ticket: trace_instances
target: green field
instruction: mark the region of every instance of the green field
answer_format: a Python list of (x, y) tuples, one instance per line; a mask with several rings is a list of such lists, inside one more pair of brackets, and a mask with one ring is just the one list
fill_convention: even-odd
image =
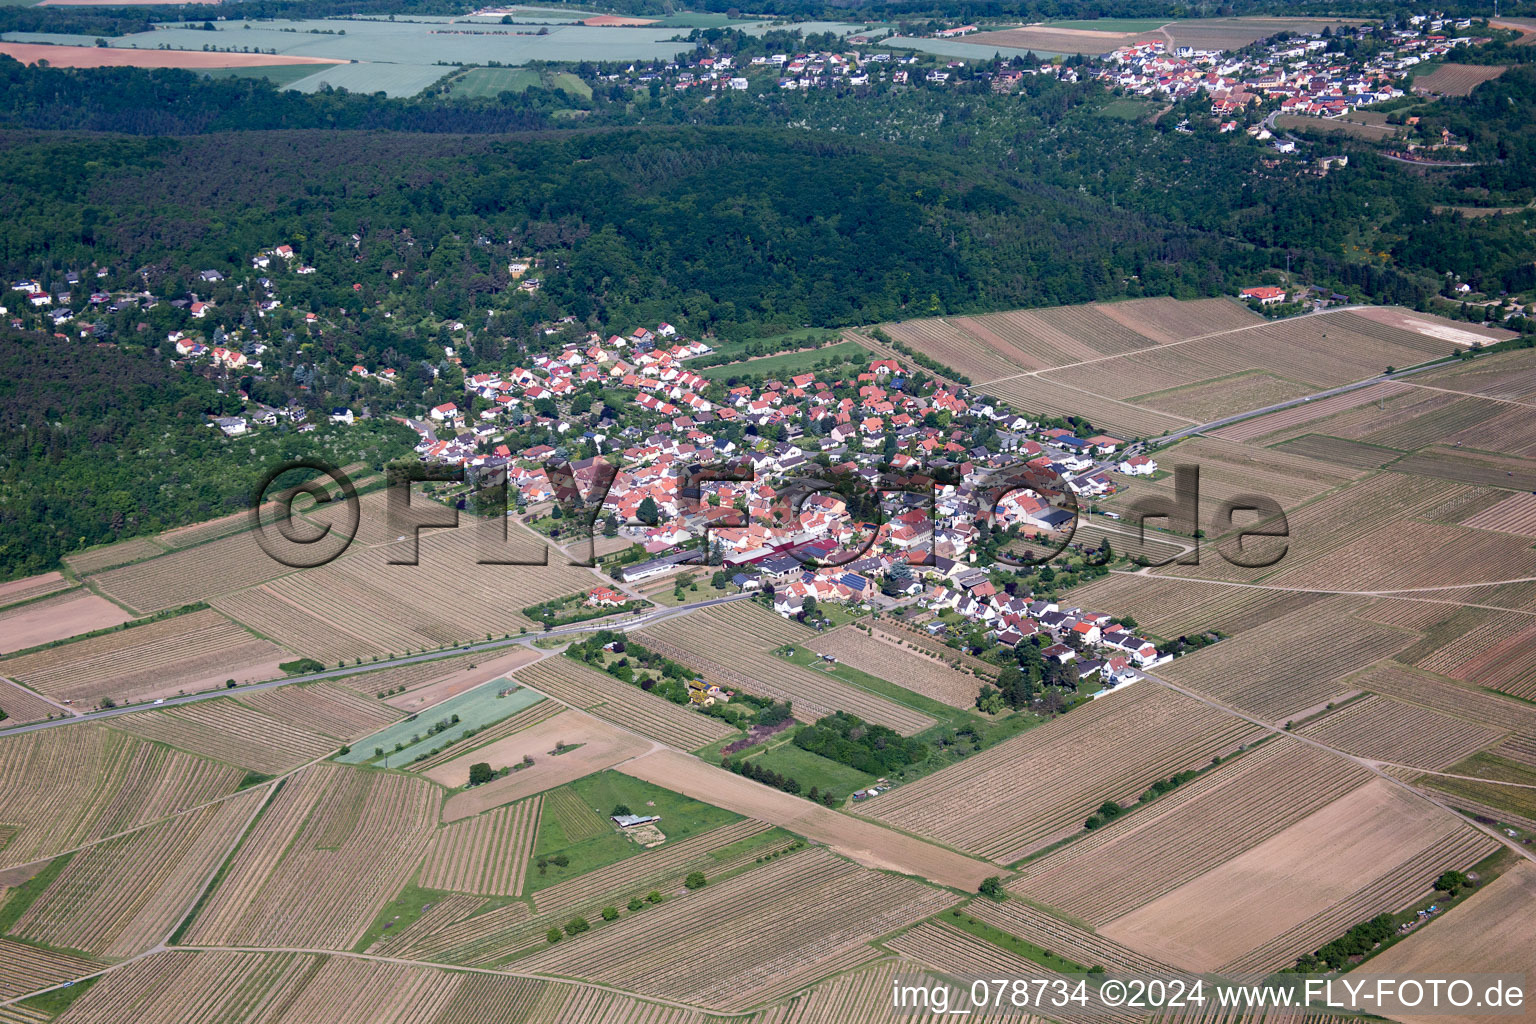
[[(584, 777), (546, 794), (546, 802), (565, 799), (562, 790), (571, 792), (605, 821), (617, 804), (627, 805), (634, 814), (660, 816), (657, 826), (671, 842), (738, 820), (741, 816), (616, 772), (606, 771)], [(598, 837), (573, 842), (566, 835), (557, 815), (546, 813), (541, 818), (534, 859), (530, 866), (525, 891), (532, 893), (639, 853), (643, 848), (613, 828)], [(541, 872), (538, 861), (564, 855), (570, 862), (563, 868), (550, 861)]]
[[(497, 697), (498, 691), (517, 685), (501, 677), (465, 692), (357, 742), (349, 753), (336, 757), (343, 763), (358, 764), (375, 760), (398, 767), (407, 764), (418, 755), (440, 748), (452, 741), (462, 738), (466, 732), (492, 724), (544, 699), (542, 694), (521, 686), (505, 697)], [(456, 714), (461, 719), (458, 724), (440, 733), (427, 735), (434, 724)], [(379, 747), (386, 752), (381, 758), (374, 753)], [(405, 744), (404, 750), (396, 751), (395, 744)]]
[(841, 798), (875, 783), (876, 777), (798, 747), (791, 742), (785, 742), (771, 748), (766, 752), (750, 760), (754, 763), (795, 779), (800, 783), (803, 796), (813, 786), (824, 792), (832, 792)]
[(734, 376), (772, 376), (785, 377), (814, 369), (828, 359), (837, 364), (854, 364), (866, 369), (868, 362), (877, 357), (856, 342), (840, 342), (823, 348), (798, 352), (793, 352), (705, 368), (699, 373), (712, 380), (722, 380)]
[(472, 68), (453, 80), (450, 85), (451, 96), (466, 98), (494, 98), (502, 92), (521, 92), (530, 87), (542, 84), (542, 77), (539, 72), (525, 68)]
[(1102, 117), (1125, 121), (1134, 121), (1139, 120), (1149, 115), (1156, 105), (1149, 101), (1126, 97), (1111, 100), (1098, 109), (1097, 113)]
[(306, 64), (279, 65), (218, 69), (209, 69), (201, 73), (210, 78), (265, 78), (278, 87), (287, 86), (326, 69), (324, 65)]

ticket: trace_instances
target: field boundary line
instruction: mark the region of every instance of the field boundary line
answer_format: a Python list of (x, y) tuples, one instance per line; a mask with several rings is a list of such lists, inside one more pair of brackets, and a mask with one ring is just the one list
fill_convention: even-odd
[(1389, 590), (1339, 590), (1285, 586), (1274, 584), (1249, 583), (1170, 575), (1152, 575), (1143, 571), (1109, 570), (1116, 575), (1146, 575), (1153, 579), (1166, 579), (1187, 582), (1240, 588), (1273, 590), (1296, 593), (1307, 593), (1323, 595), (1379, 597), (1435, 603), (1455, 604), (1459, 607), (1471, 607), (1527, 615), (1536, 615), (1536, 611), (1491, 605), (1406, 596), (1421, 593), (1461, 590), (1499, 586), (1516, 583), (1536, 582), (1536, 576), (1463, 584)]

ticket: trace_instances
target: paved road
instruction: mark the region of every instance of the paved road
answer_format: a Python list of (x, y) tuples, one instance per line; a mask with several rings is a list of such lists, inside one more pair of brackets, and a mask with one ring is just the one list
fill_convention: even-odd
[(234, 690), (220, 690), (168, 698), (159, 704), (137, 704), (78, 714), (73, 717), (33, 723), (0, 730), (0, 735), (12, 735), (92, 721), (99, 721), (156, 707), (166, 708), (235, 694), (268, 689), (299, 683), (357, 675), (386, 668), (444, 659), (466, 654), (497, 650), (519, 645), (528, 646), (541, 639), (590, 632), (600, 629), (636, 629), (696, 610), (750, 598), (751, 594), (743, 593), (654, 610), (643, 615), (632, 616), (619, 621), (590, 621), (510, 638), (476, 643), (434, 652), (401, 657), (360, 665), (277, 679), (241, 686)]

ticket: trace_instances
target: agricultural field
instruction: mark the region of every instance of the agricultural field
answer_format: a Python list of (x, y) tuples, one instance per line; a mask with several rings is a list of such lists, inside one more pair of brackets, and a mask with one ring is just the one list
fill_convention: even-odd
[(449, 84), (450, 94), (455, 97), (474, 98), (494, 98), (503, 92), (521, 93), (531, 87), (540, 87), (544, 85), (544, 79), (540, 72), (526, 68), (471, 68), (452, 78)]
[[(1357, 476), (1359, 472), (1341, 467), (1321, 465), (1315, 460), (1270, 449), (1259, 448), (1214, 437), (1196, 436), (1157, 453), (1160, 468), (1171, 470), (1180, 464), (1198, 467), (1201, 502), (1217, 503), (1242, 494), (1260, 493), (1277, 500), (1283, 508), (1290, 509), (1330, 489), (1344, 486)], [(1122, 511), (1149, 496), (1174, 497), (1174, 479), (1171, 475), (1155, 481), (1134, 480), (1102, 504)]]
[(554, 701), (545, 700), (516, 713), (496, 724), (488, 727), (468, 740), (453, 744), (434, 754), (420, 760), (413, 760), (404, 766), (407, 771), (424, 772), (461, 757), (467, 753), (489, 747), (498, 741), (551, 719), (566, 710), (563, 706)]
[(8, 933), (16, 938), (53, 947), (63, 947), (110, 960), (126, 958), (153, 947), (167, 936), (267, 797), (265, 791), (253, 790), (76, 853), (58, 876), (24, 913)]
[(1163, 678), (1277, 725), (1347, 697), (1351, 692), (1343, 677), (1398, 651), (1412, 640), (1411, 634), (1347, 616), (1346, 610), (1354, 601), (1341, 597), (1318, 602), (1274, 619), (1246, 633), (1188, 654), (1157, 670)]
[(112, 726), (146, 739), (267, 774), (280, 774), (330, 754), (342, 745), (338, 737), (326, 735), (310, 725), (293, 723), (226, 697), (146, 711), (112, 720)]
[[(1395, 783), (1378, 779), (1350, 792), (1218, 866), (1097, 929), (1105, 937), (1193, 971), (1210, 971), (1263, 945), (1330, 908), (1425, 849), (1437, 849), (1437, 863), (1419, 867), (1415, 888), (1380, 910), (1395, 910), (1413, 899), (1430, 894), (1432, 881), (1444, 870), (1469, 868), (1497, 847), (1495, 841)], [(1278, 967), (1333, 937), (1326, 932), (1278, 961), (1264, 967)], [(1440, 844), (1454, 835), (1459, 839), (1447, 849)]]
[(0, 738), (0, 777), (7, 781), (0, 789), (0, 820), (13, 830), (0, 850), (0, 868), (25, 864), (191, 809), (233, 793), (244, 778), (243, 770), (143, 741), (114, 730), (83, 724)]
[(8, 680), (0, 679), (0, 712), (5, 713), (4, 725), (11, 726), (44, 719), (57, 715), (69, 715), (69, 710), (48, 701), (35, 693)]
[[(783, 995), (829, 973), (871, 961), (879, 955), (865, 944), (868, 936), (894, 931), (954, 903), (954, 895), (910, 880), (868, 871), (823, 850), (810, 849), (655, 907), (519, 961), (519, 968), (591, 980), (650, 995), (681, 999), (729, 1013)], [(719, 962), (733, 965), (727, 973), (716, 969)]]
[[(379, 760), (381, 751), (397, 767), (411, 763), (416, 757), (436, 751), (498, 721), (511, 716), (543, 700), (542, 694), (503, 678), (492, 680), (435, 705), (425, 712), (426, 718), (402, 717), (396, 710), (385, 705), (387, 728), (359, 740), (354, 750), (336, 758), (343, 763), (358, 764)], [(459, 723), (436, 733), (431, 732), (436, 723), (450, 721), (458, 715)]]
[(15, 652), (65, 639), (79, 634), (112, 627), (129, 621), (134, 617), (118, 606), (82, 589), (12, 607), (0, 612), (0, 653)]
[[(487, 763), (495, 770), (514, 767), (530, 756), (535, 762), (495, 780), (454, 794), (444, 805), (443, 820), (454, 821), (561, 786), (613, 766), (653, 748), (655, 743), (588, 714), (568, 709), (486, 746), (471, 750), (421, 773), (440, 785), (455, 789), (467, 786), (470, 767), (476, 763)], [(567, 745), (563, 753), (554, 754), (559, 744)]]
[(900, 686), (956, 708), (968, 709), (974, 706), (981, 680), (971, 674), (958, 671), (941, 662), (915, 656), (901, 647), (898, 638), (881, 631), (873, 635), (848, 625), (809, 642), (809, 648), (819, 654), (831, 654), (841, 663), (883, 679), (900, 679)]
[(994, 865), (860, 819), (840, 813), (739, 776), (701, 760), (672, 751), (663, 750), (630, 759), (617, 767), (621, 772), (751, 818), (769, 822), (825, 846), (865, 867), (917, 876), (964, 891), (974, 890), (986, 876), (998, 873)]
[(1252, 588), (1233, 587), (1174, 577), (1117, 573), (1064, 592), (1061, 601), (1090, 610), (1113, 609), (1119, 617), (1131, 616), (1137, 623), (1137, 631), (1161, 638), (1174, 638), (1216, 630), (1229, 636), (1240, 634), (1286, 612), (1305, 607), (1323, 599), (1318, 595)]
[(100, 572), (106, 569), (160, 555), (165, 553), (166, 547), (152, 538), (136, 538), (98, 547), (63, 557), (62, 562), (77, 576), (82, 577)]
[(281, 649), (241, 628), (215, 611), (205, 609), (0, 660), (0, 673), (52, 698), (93, 704), (108, 696), (119, 703), (143, 700), (222, 686), (229, 677), (247, 683), (282, 675), (277, 665), (288, 656)]
[(1286, 114), (1277, 118), (1275, 123), (1281, 129), (1332, 135), (1341, 135), (1368, 142), (1386, 142), (1403, 134), (1405, 129), (1397, 125), (1371, 123), (1349, 115), (1336, 118), (1308, 115)]
[(682, 750), (693, 750), (735, 734), (735, 730), (724, 723), (591, 668), (572, 659), (557, 655), (519, 670), (516, 677), (526, 685), (563, 703)]
[(1471, 65), (1452, 63), (1443, 63), (1427, 74), (1417, 75), (1413, 78), (1412, 92), (1432, 96), (1468, 96), (1478, 86), (1499, 77), (1508, 68), (1500, 65)]
[(1156, 39), (1175, 45), (1186, 45), (1201, 49), (1236, 49), (1283, 31), (1314, 32), (1328, 26), (1336, 29), (1347, 22), (1331, 19), (1257, 17), (1235, 17), (1166, 21), (1152, 27), (1152, 19), (1049, 22), (967, 36), (964, 41), (979, 48), (1010, 47), (1046, 53), (1099, 55), (1135, 42)]
[(56, 985), (101, 969), (103, 965), (92, 960), (62, 952), (46, 950), (0, 937), (0, 998), (10, 998), (38, 989)]
[[(1412, 934), (1371, 961), (1371, 972), (1400, 977), (1432, 971), (1453, 972), (1467, 971), (1524, 972), (1529, 976), (1536, 968), (1535, 947), (1526, 939), (1536, 924), (1536, 865), (1518, 859), (1515, 865), (1446, 914), (1445, 919)], [(1468, 1024), (1489, 1021), (1489, 1016), (1439, 1015), (1432, 1017), (1402, 1017), (1409, 1024), (1421, 1024), (1432, 1020), (1450, 1024)]]
[[(809, 723), (837, 711), (847, 711), (868, 722), (887, 726), (909, 736), (935, 725), (932, 717), (830, 675), (802, 668), (770, 653), (775, 648), (789, 644), (808, 644), (817, 633), (748, 602), (737, 602), (678, 617), (640, 630), (634, 636), (643, 645), (699, 672), (705, 679), (729, 689), (741, 689), (759, 696), (791, 701), (796, 718)], [(730, 636), (734, 643), (728, 665), (719, 658), (719, 637)]]
[(1470, 755), (1502, 740), (1507, 734), (1504, 730), (1458, 718), (1388, 697), (1373, 694), (1351, 702), (1298, 730), (1299, 735), (1311, 736), (1336, 749), (1376, 760), (1428, 769), (1444, 769)]
[[(1329, 753), (1284, 737), (1269, 741), (1063, 847), (1025, 865), (1009, 889), (1033, 901), (1049, 905), (1102, 931), (1104, 926), (1195, 879), (1301, 821), (1318, 808), (1361, 787), (1373, 777), (1365, 769)], [(1115, 878), (1115, 885), (1104, 885), (1105, 878)]]
[(323, 764), (311, 766), (286, 780), (226, 868), (218, 884), (198, 912), (185, 936), (190, 944), (351, 949), (388, 899), (412, 875), (434, 837), (441, 792), (425, 780), (409, 776)]
[(38, 575), (0, 583), (0, 607), (4, 607), (72, 589), (77, 585), (74, 581), (67, 579), (59, 572), (50, 572)]
[[(926, 836), (1001, 864), (1013, 863), (1042, 847), (1080, 831), (1084, 820), (1106, 800), (1132, 800), (1157, 780), (1209, 764), (1213, 757), (1229, 753), (1256, 735), (1253, 725), (1156, 685), (1139, 684), (1099, 699), (939, 772), (879, 796), (861, 806), (859, 813), (904, 831)], [(1029, 780), (1027, 788), (1020, 790), (1020, 780)]]
[[(867, 369), (870, 356), (867, 349), (851, 340), (816, 348), (759, 357), (742, 361), (707, 367), (698, 372), (712, 381), (722, 381), (730, 377), (777, 377), (784, 378), (805, 372), (824, 372), (817, 368), (824, 365), (835, 367), (854, 366), (861, 370)], [(844, 376), (843, 371), (826, 371), (829, 375)]]
[(542, 798), (537, 796), (440, 829), (435, 835), (420, 870), (418, 882), (424, 888), (500, 896), (521, 896), (526, 872), (540, 826)]

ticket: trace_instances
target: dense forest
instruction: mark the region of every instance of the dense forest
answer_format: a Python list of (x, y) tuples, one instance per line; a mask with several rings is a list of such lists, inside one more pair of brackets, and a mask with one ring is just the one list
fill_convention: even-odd
[(262, 473), (282, 461), (304, 455), (324, 457), (341, 466), (359, 460), (375, 466), (410, 450), (416, 437), (407, 427), (391, 422), (361, 422), (343, 430), (323, 427), (305, 435), (292, 430), (231, 439), (212, 427), (206, 416), (239, 411), (240, 401), (203, 378), (172, 367), (167, 360), (41, 336), (0, 333), (0, 576), (23, 575), (56, 567), (58, 556), (88, 545), (163, 529), (247, 508)]

